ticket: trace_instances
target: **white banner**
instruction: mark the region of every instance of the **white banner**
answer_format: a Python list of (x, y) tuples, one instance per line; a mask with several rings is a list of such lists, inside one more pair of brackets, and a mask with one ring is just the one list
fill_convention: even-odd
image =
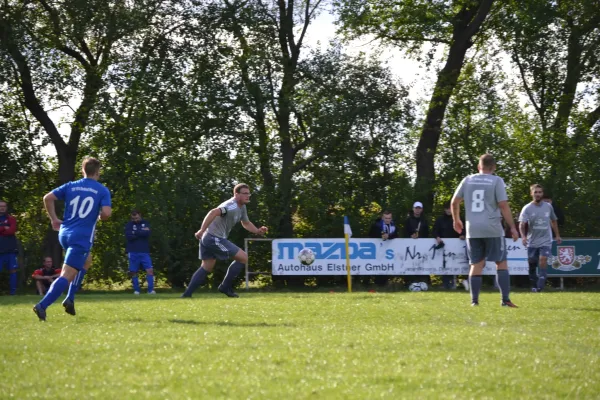
[[(470, 269), (467, 256), (465, 241), (457, 239), (445, 239), (443, 249), (435, 249), (436, 243), (435, 239), (396, 239), (384, 241), (380, 239), (351, 239), (349, 244), (352, 275), (467, 275)], [(346, 275), (346, 259), (344, 239), (277, 239), (272, 242), (272, 275)], [(520, 241), (514, 242), (508, 237), (506, 244), (508, 251), (508, 264), (511, 275), (528, 275), (527, 251)], [(300, 262), (299, 254), (302, 249), (311, 249), (315, 259), (309, 266)], [(495, 263), (488, 261), (483, 273), (487, 275), (495, 275)]]

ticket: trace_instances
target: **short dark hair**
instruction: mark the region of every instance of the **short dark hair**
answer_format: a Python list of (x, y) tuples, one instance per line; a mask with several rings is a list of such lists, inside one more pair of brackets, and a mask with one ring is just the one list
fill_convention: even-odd
[(249, 190), (249, 185), (248, 185), (244, 183), (240, 183), (236, 185), (235, 186), (233, 190), (234, 195), (241, 192), (242, 188), (243, 190), (244, 188)]
[(447, 202), (446, 200), (443, 204), (444, 209), (447, 209), (451, 208), (451, 202), (449, 199)]
[(133, 209), (130, 214), (130, 216), (139, 215), (141, 215), (141, 212), (139, 210), (135, 209)]
[(484, 155), (480, 156), (479, 162), (482, 167), (486, 169), (490, 169), (496, 166), (496, 162), (493, 156), (489, 154), (482, 154)]
[(98, 173), (100, 169), (101, 165), (100, 161), (97, 159), (93, 157), (86, 156), (83, 160), (82, 163), (82, 168), (86, 175), (87, 176), (92, 176)]
[(544, 191), (544, 187), (543, 189), (542, 185), (535, 183), (537, 184), (532, 184), (530, 187), (530, 193), (533, 193), (535, 189), (539, 189), (538, 188), (542, 190), (543, 191)]
[(387, 215), (392, 214), (392, 211), (388, 209), (384, 209), (381, 214), (383, 215)]

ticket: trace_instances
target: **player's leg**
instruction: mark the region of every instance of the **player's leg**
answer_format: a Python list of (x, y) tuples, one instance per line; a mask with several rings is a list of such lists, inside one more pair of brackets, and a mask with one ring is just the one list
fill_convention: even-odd
[(146, 273), (146, 277), (148, 288), (148, 294), (155, 294), (154, 287), (154, 273), (150, 255), (145, 253), (139, 255), (141, 256), (140, 262), (141, 266), (145, 269)]
[(5, 253), (5, 259), (6, 263), (9, 274), (9, 281), (10, 295), (15, 295), (16, 293), (18, 283), (17, 266), (17, 253)]
[(479, 295), (482, 284), (482, 272), (485, 265), (485, 243), (484, 239), (478, 238), (470, 238), (466, 240), (467, 253), (470, 263), (469, 284), (469, 288), (471, 296), (472, 305), (475, 306), (479, 304)]
[(230, 243), (229, 249), (232, 253), (234, 249), (234, 246), (237, 250), (233, 256), (234, 260), (230, 265), (223, 281), (218, 287), (219, 291), (225, 294), (229, 297), (239, 297), (233, 290), (233, 285), (236, 278), (244, 268), (247, 262), (248, 258), (247, 254), (236, 246)]
[(539, 267), (539, 273), (537, 283), (537, 291), (542, 291), (545, 287), (547, 276), (547, 272), (548, 258), (551, 253), (551, 248), (545, 246), (540, 248)]
[(527, 249), (528, 257), (529, 273), (530, 287), (535, 291), (537, 287), (537, 279), (538, 281), (537, 271), (539, 255), (539, 248), (529, 246)]
[[(59, 237), (62, 246), (67, 248), (64, 263), (61, 274), (52, 284), (44, 297), (39, 303), (34, 306), (33, 310), (41, 321), (46, 319), (46, 309), (57, 300), (64, 291), (68, 288), (70, 284), (76, 277), (78, 273), (84, 266), (89, 254), (89, 248), (77, 243), (77, 242), (69, 247), (66, 239)], [(72, 310), (65, 310), (74, 316), (74, 305)]]
[(206, 284), (207, 278), (209, 274), (213, 271), (216, 259), (212, 258), (213, 259), (206, 259), (202, 260), (201, 266), (196, 270), (191, 279), (185, 291), (181, 297), (191, 297), (193, 292), (198, 288)]
[(506, 239), (502, 236), (497, 238), (492, 238), (486, 239), (488, 242), (488, 248), (487, 259), (496, 262), (497, 269), (496, 280), (501, 294), (502, 300), (501, 305), (504, 306), (516, 308), (517, 306), (512, 303), (510, 299), (510, 277), (507, 260), (507, 251), (505, 243)]
[(74, 306), (75, 294), (81, 289), (83, 280), (92, 263), (92, 256), (90, 251), (83, 267), (83, 268), (79, 271), (74, 280), (70, 283), (68, 292), (66, 297), (62, 304), (66, 312), (72, 315), (75, 315)]
[(134, 295), (140, 295), (140, 287), (139, 282), (138, 273), (140, 266), (140, 260), (137, 253), (128, 253), (129, 264), (129, 268), (128, 273), (131, 279), (134, 292)]

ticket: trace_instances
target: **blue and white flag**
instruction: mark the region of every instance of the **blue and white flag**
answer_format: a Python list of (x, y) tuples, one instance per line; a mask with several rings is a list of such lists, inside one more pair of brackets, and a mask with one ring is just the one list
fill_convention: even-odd
[(348, 217), (346, 215), (344, 218), (344, 234), (347, 235), (349, 236), (347, 237), (352, 237), (352, 233)]

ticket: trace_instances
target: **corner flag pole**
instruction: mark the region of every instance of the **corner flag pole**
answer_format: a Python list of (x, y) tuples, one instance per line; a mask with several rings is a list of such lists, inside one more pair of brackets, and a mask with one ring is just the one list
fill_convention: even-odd
[(344, 216), (344, 226), (345, 246), (346, 260), (347, 278), (348, 292), (352, 292), (351, 268), (350, 260), (349, 247), (349, 238), (353, 235), (350, 226), (348, 216)]

